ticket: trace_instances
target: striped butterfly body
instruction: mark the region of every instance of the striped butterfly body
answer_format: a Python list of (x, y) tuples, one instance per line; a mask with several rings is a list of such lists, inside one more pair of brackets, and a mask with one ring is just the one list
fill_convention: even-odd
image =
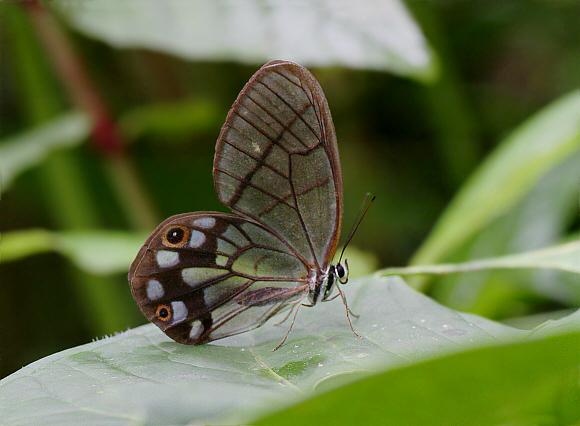
[(130, 268), (129, 280), (133, 296), (146, 317), (177, 342), (196, 345), (247, 331), (263, 325), (269, 318), (283, 311), (290, 313), (307, 298), (311, 305), (330, 299), (337, 280), (346, 284), (349, 270), (341, 265), (331, 265), (339, 240), (343, 211), (343, 188), (340, 161), (334, 128), (326, 99), (318, 82), (303, 66), (287, 61), (271, 61), (258, 70), (242, 90), (229, 113), (216, 145), (213, 174), (216, 191), (221, 202), (232, 210), (233, 214), (201, 212), (176, 215), (162, 222), (146, 241)]

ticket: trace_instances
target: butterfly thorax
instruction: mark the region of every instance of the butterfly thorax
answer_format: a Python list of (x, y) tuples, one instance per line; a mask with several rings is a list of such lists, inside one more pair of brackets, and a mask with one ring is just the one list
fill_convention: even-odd
[(345, 285), (348, 279), (348, 268), (345, 262), (346, 267), (344, 267), (339, 263), (336, 265), (330, 265), (325, 273), (320, 273), (320, 271), (313, 271), (314, 275), (308, 296), (309, 301), (313, 305), (322, 301), (328, 301), (334, 289), (337, 280)]

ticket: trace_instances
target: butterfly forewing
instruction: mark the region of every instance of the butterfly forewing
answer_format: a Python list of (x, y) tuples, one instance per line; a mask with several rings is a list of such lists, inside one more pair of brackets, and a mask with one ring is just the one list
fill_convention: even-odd
[(234, 215), (201, 212), (174, 216), (162, 223), (148, 240), (131, 267), (129, 278), (133, 295), (146, 317), (157, 325), (173, 339), (182, 343), (197, 344), (239, 333), (259, 326), (273, 315), (302, 299), (308, 292), (308, 268), (283, 241), (259, 224)]
[(291, 62), (273, 61), (260, 69), (245, 86), (229, 113), (217, 143), (214, 164), (214, 181), (220, 201), (236, 212), (250, 217), (269, 227), (292, 246), (307, 262), (324, 270), (332, 260), (339, 238), (342, 214), (342, 177), (334, 128), (326, 100), (319, 84), (305, 68)]

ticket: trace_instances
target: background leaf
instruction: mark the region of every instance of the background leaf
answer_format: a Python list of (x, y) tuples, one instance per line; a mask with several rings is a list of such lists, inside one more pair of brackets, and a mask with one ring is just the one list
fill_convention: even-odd
[(146, 134), (153, 137), (166, 139), (169, 134), (177, 140), (181, 137), (195, 135), (212, 130), (223, 123), (223, 111), (219, 110), (215, 101), (210, 98), (206, 99), (194, 98), (170, 103), (168, 102), (161, 104), (157, 103), (135, 108), (123, 115), (119, 123), (128, 139), (135, 139)]
[(0, 142), (0, 162), (1, 178), (0, 193), (8, 189), (19, 174), (43, 161), (52, 150), (68, 148), (79, 145), (88, 137), (90, 130), (90, 124), (86, 115), (80, 112), (72, 112), (54, 119), (35, 128), (11, 137)]
[(49, 251), (55, 251), (65, 256), (79, 268), (93, 274), (104, 275), (115, 273), (126, 273), (130, 264), (148, 236), (142, 233), (131, 233), (119, 231), (76, 231), (71, 231), (64, 233), (52, 232), (45, 230), (28, 230), (5, 233), (2, 239), (2, 262), (13, 261), (34, 254)]
[(418, 79), (431, 80), (437, 73), (430, 49), (419, 28), (411, 18), (403, 3), (398, 0), (388, 0), (381, 2), (362, 0), (355, 4), (346, 0), (291, 3), (278, 0), (239, 0), (234, 3), (222, 0), (215, 0), (211, 2), (168, 0), (161, 3), (154, 1), (124, 1), (121, 9), (116, 1), (84, 2), (54, 1), (53, 5), (69, 23), (81, 32), (117, 47), (138, 47), (160, 50), (189, 59), (226, 59), (254, 63), (263, 63), (272, 58), (287, 58), (307, 66), (345, 65), (351, 67), (388, 71)]
[[(512, 255), (508, 255), (496, 258), (484, 259), (454, 264), (421, 265), (398, 268), (388, 268), (377, 272), (377, 274), (384, 275), (404, 275), (427, 274), (445, 274), (463, 272), (471, 272), (484, 269), (517, 269), (521, 268), (530, 269), (553, 269), (580, 274), (580, 241), (574, 241), (569, 243), (534, 251), (526, 252)], [(580, 283), (577, 284), (580, 292)]]
[(580, 117), (577, 113), (577, 103), (580, 92), (576, 91), (565, 96), (531, 118), (501, 143), (495, 151), (478, 169), (464, 185), (440, 217), (429, 236), (412, 258), (410, 264), (429, 264), (443, 260), (494, 218), (506, 211), (522, 198), (537, 180), (553, 166), (580, 149)]
[[(568, 241), (578, 241), (578, 233), (565, 234), (578, 219), (578, 183), (580, 179), (580, 169), (577, 165), (580, 160), (580, 151), (577, 152), (552, 166), (511, 209), (493, 220), (457, 249), (448, 260), (461, 263), (489, 259), (523, 255), (535, 250), (541, 251), (547, 247), (553, 247)], [(526, 315), (539, 311), (573, 308), (580, 303), (580, 291), (577, 276), (558, 268), (486, 269), (468, 274), (456, 274), (434, 277), (430, 294), (442, 303), (455, 309), (464, 310), (497, 319)], [(522, 260), (528, 263), (532, 260)]]

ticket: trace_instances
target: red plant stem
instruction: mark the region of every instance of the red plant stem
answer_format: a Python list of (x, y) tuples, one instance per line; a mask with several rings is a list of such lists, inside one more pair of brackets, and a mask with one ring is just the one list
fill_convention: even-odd
[(68, 96), (72, 103), (87, 113), (92, 121), (92, 138), (93, 144), (97, 151), (104, 155), (111, 156), (116, 156), (123, 153), (124, 144), (121, 136), (114, 123), (105, 103), (93, 85), (82, 63), (81, 59), (68, 39), (49, 12), (40, 1), (23, 2), (34, 28), (50, 59), (62, 84), (65, 88)]

